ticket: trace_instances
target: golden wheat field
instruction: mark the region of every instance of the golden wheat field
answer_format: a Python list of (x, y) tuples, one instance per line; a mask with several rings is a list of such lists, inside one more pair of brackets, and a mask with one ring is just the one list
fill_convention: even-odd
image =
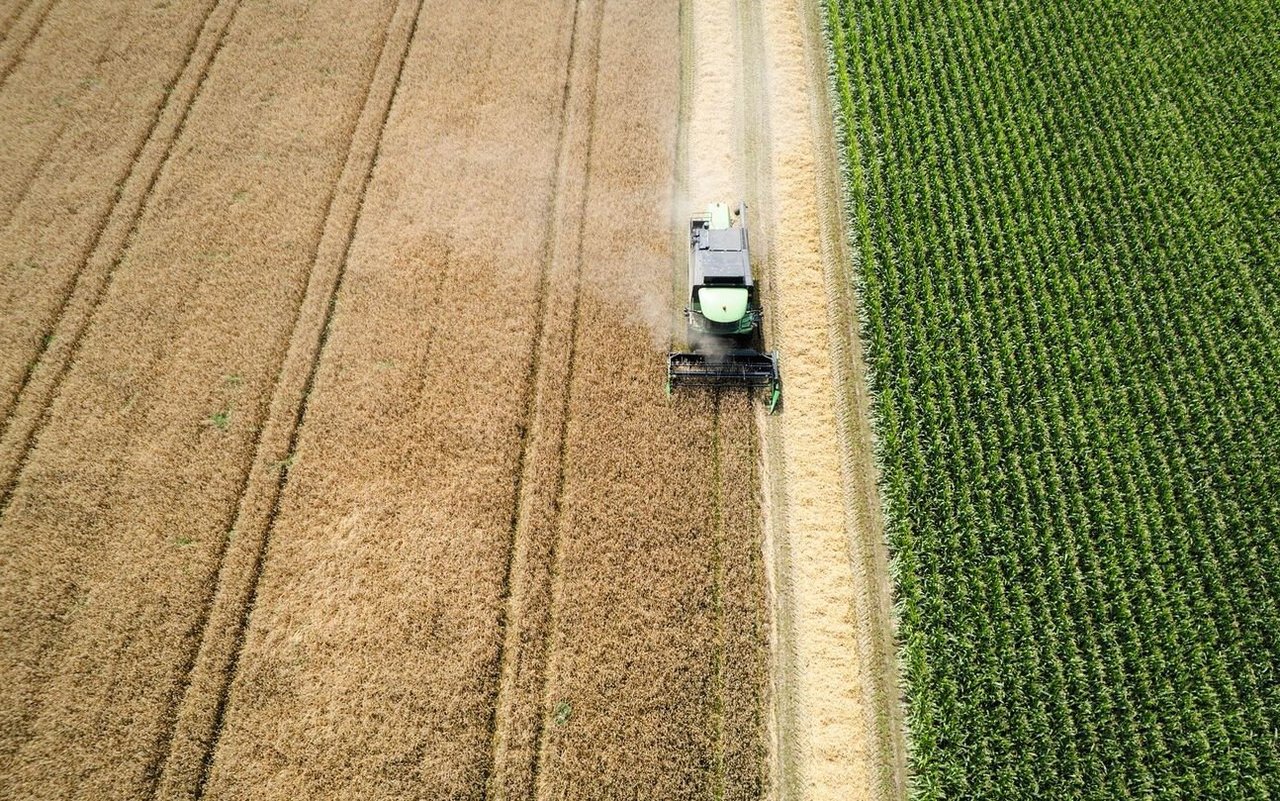
[[(641, 799), (898, 798), (905, 790), (890, 607), (853, 300), (840, 291), (846, 263), (816, 4), (775, 0), (167, 0), (2, 0), (0, 25), (0, 799)], [(774, 417), (745, 392), (667, 396), (663, 389), (687, 215), (714, 200), (748, 201), (771, 342), (782, 354), (787, 405)]]

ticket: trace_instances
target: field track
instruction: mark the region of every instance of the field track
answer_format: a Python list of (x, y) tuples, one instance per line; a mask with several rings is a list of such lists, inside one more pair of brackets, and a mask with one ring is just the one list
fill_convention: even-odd
[(6, 81), (25, 52), (44, 25), (56, 0), (30, 0), (26, 3), (15, 2), (0, 10), (0, 86)]
[(772, 617), (771, 786), (779, 798), (896, 798), (905, 795), (905, 748), (902, 742), (886, 553), (868, 420), (868, 400), (853, 320), (857, 320), (839, 204), (837, 166), (826, 101), (826, 61), (819, 20), (807, 4), (706, 0), (694, 6), (695, 99), (686, 136), (690, 154), (704, 154), (692, 170), (688, 195), (694, 207), (723, 196), (745, 196), (753, 210), (752, 251), (763, 252), (770, 342), (782, 353), (785, 413), (777, 417), (760, 417), (768, 563)]
[[(176, 680), (212, 569), (228, 529), (227, 518), (248, 466), (254, 424), (265, 411), (265, 388), (278, 367), (290, 315), (263, 314), (299, 298), (321, 221), (326, 185), (332, 186), (341, 163), (328, 153), (342, 153), (359, 107), (386, 18), (343, 20), (323, 11), (285, 15), (263, 8), (237, 18), (208, 73), (192, 90), (196, 97), (100, 301), (96, 303), (29, 458), (5, 466), (20, 472), (3, 517), (5, 558), (15, 579), (4, 584), (5, 640), (4, 757), (13, 795), (69, 791), (106, 798), (143, 795)], [(364, 34), (372, 48), (329, 48), (330, 57), (317, 59), (295, 47), (298, 40), (331, 38), (340, 27), (348, 42)], [(336, 100), (307, 94), (308, 70), (329, 73)], [(313, 147), (295, 148), (292, 115), (313, 113), (325, 109), (304, 131)], [(265, 51), (274, 55), (269, 68), (246, 55)], [(267, 105), (258, 114), (245, 114), (245, 102)], [(272, 184), (273, 174), (283, 192), (252, 191)]]
[(17, 144), (0, 155), (3, 247), (0, 476), (0, 638), (0, 796), (17, 798), (540, 797), (758, 798), (767, 792), (767, 624), (755, 414), (742, 396), (664, 398), (659, 377), (673, 293), (673, 221), (686, 214), (690, 161), (677, 120), (689, 100), (687, 33), (692, 3), (508, 2), (481, 15), (439, 0), (361, 3), (238, 2), (108, 3), (92, 15), (73, 2), (0, 6), (0, 129)]

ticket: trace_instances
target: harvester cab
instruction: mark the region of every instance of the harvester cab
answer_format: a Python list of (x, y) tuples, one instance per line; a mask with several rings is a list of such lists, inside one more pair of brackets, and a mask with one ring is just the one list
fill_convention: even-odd
[(687, 350), (669, 353), (667, 392), (686, 386), (721, 387), (764, 387), (768, 389), (768, 409), (773, 412), (781, 399), (781, 382), (776, 353), (762, 351), (762, 308), (751, 270), (745, 203), (732, 212), (725, 203), (713, 203), (705, 214), (694, 215), (690, 220), (688, 274), (689, 298), (685, 309)]

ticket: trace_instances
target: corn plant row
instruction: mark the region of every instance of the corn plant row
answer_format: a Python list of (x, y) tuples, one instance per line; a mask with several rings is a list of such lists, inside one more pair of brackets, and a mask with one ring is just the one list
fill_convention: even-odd
[(1280, 329), (1279, 158), (1280, 68), (1273, 52), (1280, 8), (1264, 2), (1019, 2), (827, 0), (837, 111), (845, 138), (850, 222), (861, 261), (859, 277), (897, 590), (915, 798), (1265, 798), (1279, 795), (1280, 541)]

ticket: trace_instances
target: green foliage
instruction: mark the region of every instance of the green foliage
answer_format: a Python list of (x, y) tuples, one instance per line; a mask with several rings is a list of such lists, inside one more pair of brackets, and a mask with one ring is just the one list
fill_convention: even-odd
[(566, 700), (560, 700), (555, 706), (553, 713), (553, 722), (557, 727), (561, 727), (567, 724), (571, 718), (572, 714), (572, 706), (570, 702)]
[(225, 431), (229, 428), (232, 414), (231, 409), (227, 408), (210, 415), (207, 422), (221, 431)]
[(1280, 798), (1280, 328), (1280, 60), (1275, 56), (1280, 7), (1271, 2), (1021, 2), (828, 0), (828, 16), (862, 302), (899, 607), (915, 798)]

